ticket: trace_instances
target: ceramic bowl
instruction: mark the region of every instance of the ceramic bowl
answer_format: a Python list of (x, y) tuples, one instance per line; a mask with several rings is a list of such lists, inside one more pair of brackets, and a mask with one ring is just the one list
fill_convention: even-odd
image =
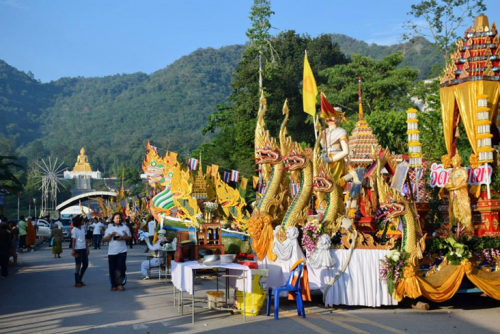
[(224, 255), (220, 255), (221, 263), (232, 263), (234, 260), (236, 256), (236, 254), (226, 254)]
[(209, 264), (213, 263), (217, 261), (220, 261), (220, 255), (214, 254), (210, 255), (205, 255), (203, 259), (203, 263), (205, 264)]

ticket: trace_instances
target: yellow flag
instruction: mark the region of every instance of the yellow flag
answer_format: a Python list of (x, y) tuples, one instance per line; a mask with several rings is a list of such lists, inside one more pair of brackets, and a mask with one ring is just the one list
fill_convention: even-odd
[(206, 171), (206, 176), (211, 176), (212, 166), (207, 166)]
[(242, 188), (240, 189), (246, 189), (247, 187), (248, 179), (244, 177), (243, 177), (241, 181), (240, 187)]
[(211, 172), (213, 177), (217, 177), (219, 166), (217, 165), (212, 164)]
[(253, 186), (254, 190), (257, 186), (259, 181), (259, 177), (255, 176), (252, 176), (253, 184)]
[(304, 59), (303, 84), (303, 106), (304, 112), (308, 113), (314, 117), (316, 113), (316, 107), (318, 91), (315, 79), (309, 63), (306, 52)]

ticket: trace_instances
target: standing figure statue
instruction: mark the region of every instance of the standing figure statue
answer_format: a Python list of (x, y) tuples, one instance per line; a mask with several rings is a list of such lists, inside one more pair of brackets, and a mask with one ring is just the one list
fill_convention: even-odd
[(343, 214), (344, 208), (342, 189), (344, 186), (347, 178), (343, 178), (347, 172), (346, 163), (345, 159), (349, 154), (348, 136), (346, 130), (338, 126), (342, 123), (343, 118), (343, 114), (337, 111), (334, 115), (326, 119), (328, 127), (321, 133), (320, 142), (322, 149), (322, 157), (324, 162), (328, 163), (331, 175), (330, 176), (335, 183), (335, 187), (337, 187), (337, 194), (338, 198), (337, 209), (337, 214)]
[(461, 166), (462, 161), (459, 155), (455, 154), (451, 161), (453, 169), (450, 174), (449, 180), (445, 187), (449, 191), (450, 221), (450, 225), (458, 225), (459, 223), (464, 227), (467, 234), (474, 235), (474, 230), (472, 225), (470, 201), (468, 191), (468, 174), (465, 168)]

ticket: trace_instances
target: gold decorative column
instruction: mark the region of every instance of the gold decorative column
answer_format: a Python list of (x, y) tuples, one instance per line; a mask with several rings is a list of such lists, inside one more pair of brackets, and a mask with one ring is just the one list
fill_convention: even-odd
[(409, 161), (410, 167), (418, 168), (422, 167), (422, 163), (421, 144), (419, 140), (418, 120), (417, 115), (417, 110), (412, 108), (406, 111), (407, 115), (407, 129), (408, 141), (409, 157)]

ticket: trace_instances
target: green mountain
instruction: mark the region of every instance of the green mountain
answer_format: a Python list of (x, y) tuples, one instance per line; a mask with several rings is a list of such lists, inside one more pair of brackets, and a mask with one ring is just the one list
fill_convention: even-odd
[(379, 60), (389, 55), (399, 51), (403, 51), (404, 59), (400, 66), (402, 67), (407, 66), (419, 70), (419, 79), (426, 79), (431, 75), (433, 66), (444, 66), (444, 59), (442, 54), (425, 38), (419, 37), (410, 42), (400, 43), (388, 46), (367, 43), (342, 34), (331, 34), (332, 41), (338, 44), (341, 51), (348, 55), (350, 55), (354, 53), (373, 58), (375, 60)]
[[(245, 45), (234, 45), (217, 49), (200, 49), (179, 59), (167, 67), (151, 74), (138, 73), (88, 78), (64, 78), (48, 83), (42, 83), (34, 79), (34, 74), (22, 72), (0, 60), (0, 144), (14, 142), (18, 155), (26, 157), (30, 161), (50, 156), (64, 160), (68, 168), (72, 166), (80, 148), (85, 147), (91, 160), (92, 166), (108, 175), (117, 175), (122, 165), (136, 167), (140, 166), (143, 156), (147, 139), (160, 148), (161, 155), (167, 150), (174, 150), (185, 156), (200, 145), (209, 141), (213, 134), (202, 135), (202, 129), (207, 123), (207, 119), (216, 109), (217, 105), (226, 103), (231, 91), (230, 85), (236, 66), (240, 62)], [(421, 78), (428, 77), (433, 65), (442, 64), (442, 57), (434, 50), (429, 42), (423, 39), (414, 42), (385, 46), (370, 44), (343, 35), (331, 34), (331, 38), (345, 54), (356, 53), (378, 59), (400, 50), (404, 52), (405, 58), (402, 64), (419, 69)], [(10, 152), (6, 149), (0, 152)]]
[(140, 166), (143, 157), (145, 144), (148, 139), (160, 148), (160, 152), (170, 149), (186, 154), (210, 138), (200, 133), (208, 117), (218, 104), (225, 102), (230, 93), (229, 85), (235, 68), (245, 47), (239, 44), (218, 49), (200, 49), (176, 61), (166, 68), (149, 75), (142, 73), (109, 76), (100, 78), (64, 78), (45, 84), (38, 82), (30, 76), (0, 61), (0, 131), (5, 136), (16, 141), (21, 155), (31, 158), (54, 156), (64, 160), (68, 166), (72, 165), (80, 148), (85, 147), (91, 159), (91, 164), (102, 171), (115, 173), (121, 165)]

